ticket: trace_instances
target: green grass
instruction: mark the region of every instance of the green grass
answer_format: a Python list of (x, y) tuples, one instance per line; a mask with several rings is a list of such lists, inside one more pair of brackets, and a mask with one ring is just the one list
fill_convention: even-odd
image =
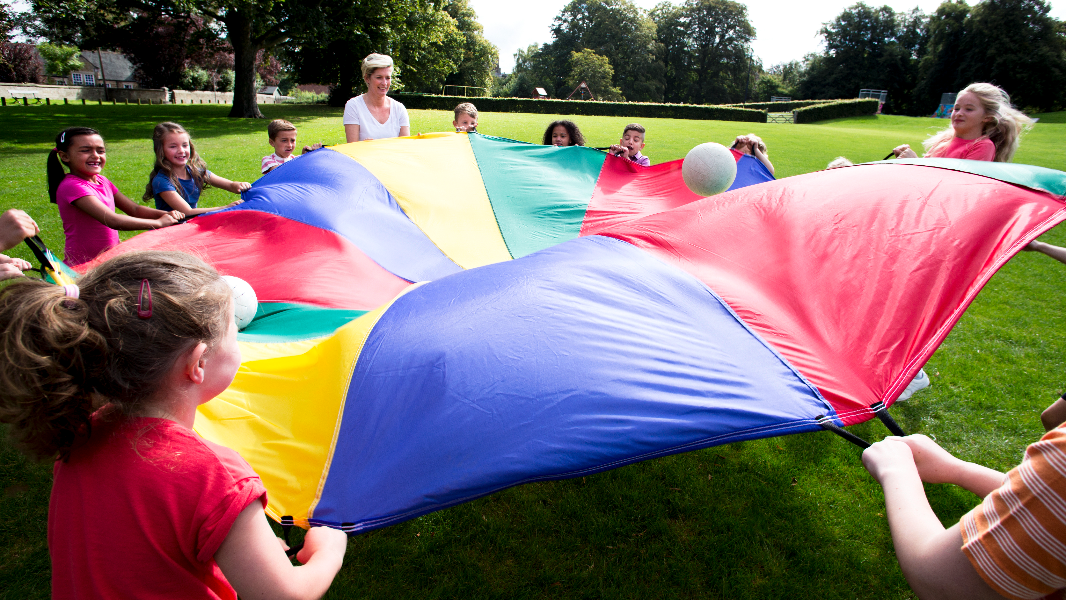
[[(352, 539), (344, 566), (328, 597), (409, 598), (759, 598), (912, 598), (893, 555), (881, 491), (861, 466), (859, 450), (826, 432), (741, 443), (654, 460), (580, 479), (527, 485)], [(988, 284), (926, 367), (934, 385), (891, 410), (906, 431), (928, 433), (961, 457), (1004, 470), (1016, 464), (1025, 446), (1041, 435), (1038, 413), (1061, 393), (1066, 319), (1057, 301), (1066, 282), (1066, 267), (1039, 254), (1023, 253), (1008, 263)], [(175, 120), (186, 125), (212, 170), (231, 179), (255, 180), (260, 157), (268, 152), (264, 121), (229, 120), (226, 106), (10, 107), (0, 113), (8, 138), (0, 142), (0, 210), (19, 206), (40, 222), (48, 245), (62, 249), (62, 230), (55, 208), (46, 201), (44, 158), (58, 129), (71, 124), (88, 124), (102, 130), (110, 152), (105, 174), (132, 198), (140, 195), (151, 165), (150, 130), (157, 120)], [(641, 121), (648, 129), (647, 153), (655, 163), (681, 158), (693, 146), (704, 141), (730, 142), (736, 134), (754, 132), (766, 140), (779, 177), (819, 170), (839, 154), (858, 162), (881, 159), (896, 144), (918, 145), (931, 132), (947, 125), (943, 120), (882, 116), (847, 119), (811, 125), (772, 125), (654, 119)], [(47, 598), (49, 566), (45, 535), (51, 467), (29, 463), (5, 444), (0, 445), (0, 598)], [(1066, 170), (1066, 118), (1046, 114), (1023, 142), (1015, 161)], [(263, 106), (267, 118), (285, 116), (300, 128), (300, 141), (342, 142), (339, 110), (315, 106)], [(552, 115), (482, 114), (479, 131), (537, 143)], [(951, 524), (978, 502), (972, 494), (949, 486), (927, 486), (932, 504), (944, 523)], [(605, 146), (618, 138), (627, 118), (581, 117), (577, 119), (591, 146)], [(453, 115), (442, 111), (411, 111), (414, 132), (448, 131)], [(851, 427), (854, 433), (874, 441), (888, 434), (878, 422)], [(210, 205), (226, 204), (233, 196), (210, 189), (203, 200)], [(1055, 229), (1042, 238), (1066, 246), (1066, 234)]]

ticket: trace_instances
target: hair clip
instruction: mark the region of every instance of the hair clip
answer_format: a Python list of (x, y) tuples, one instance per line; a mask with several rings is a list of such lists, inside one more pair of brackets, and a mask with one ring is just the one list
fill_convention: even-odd
[(80, 295), (80, 291), (79, 287), (75, 284), (67, 284), (63, 286), (65, 296), (74, 299), (78, 299)]
[(65, 143), (65, 137), (66, 131), (64, 130), (65, 131), (61, 132), (60, 140), (59, 140), (61, 144), (64, 143)]
[(59, 151), (57, 147), (53, 147), (52, 151), (58, 153)]
[[(148, 279), (142, 279), (139, 295), (137, 309), (138, 318), (147, 319), (152, 316), (152, 298), (150, 286)], [(144, 296), (147, 289), (147, 300)]]

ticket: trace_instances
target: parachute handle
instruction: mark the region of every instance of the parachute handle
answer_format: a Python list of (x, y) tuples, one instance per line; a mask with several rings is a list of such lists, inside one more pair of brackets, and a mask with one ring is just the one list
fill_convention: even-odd
[(894, 420), (888, 412), (887, 408), (882, 401), (878, 401), (873, 404), (870, 407), (881, 421), (890, 431), (893, 435), (902, 437), (907, 435), (902, 429)]
[(291, 516), (283, 516), (281, 519), (281, 525), (286, 545), (291, 547), (285, 552), (289, 558), (293, 558), (303, 547), (303, 543), (298, 544), (295, 546), (290, 546), (290, 534), (294, 526), (294, 518)]
[(864, 449), (868, 448), (870, 444), (861, 438), (847, 431), (833, 423), (831, 419), (824, 415), (819, 415), (815, 421), (823, 428), (830, 431), (838, 435), (844, 439)]

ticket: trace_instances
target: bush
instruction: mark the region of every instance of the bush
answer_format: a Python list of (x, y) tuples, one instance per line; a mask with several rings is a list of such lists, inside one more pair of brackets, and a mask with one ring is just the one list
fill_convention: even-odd
[(304, 91), (293, 88), (291, 95), (294, 99), (292, 102), (302, 104), (322, 104), (326, 103), (329, 97), (329, 92), (318, 93), (310, 91)]
[(774, 113), (785, 112), (791, 112), (798, 109), (806, 107), (841, 101), (842, 100), (800, 100), (784, 102), (763, 102), (722, 105), (731, 107), (750, 108)]
[(401, 94), (393, 97), (410, 109), (453, 110), (456, 105), (463, 102), (473, 102), (479, 111), (596, 116), (619, 116), (639, 118), (666, 118), (752, 122), (766, 123), (766, 111), (735, 107), (698, 105), (555, 100), (557, 99), (538, 100), (526, 98), (477, 98), (416, 94)]
[(878, 99), (853, 99), (821, 104), (798, 109), (794, 111), (794, 123), (809, 123), (838, 118), (869, 115), (875, 114), (878, 108), (879, 103)]

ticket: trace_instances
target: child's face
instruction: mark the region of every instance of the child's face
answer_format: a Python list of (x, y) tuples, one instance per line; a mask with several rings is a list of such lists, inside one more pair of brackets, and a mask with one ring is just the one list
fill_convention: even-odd
[(237, 339), (237, 327), (234, 316), (234, 304), (231, 299), (227, 313), (228, 328), (222, 339), (204, 355), (205, 367), (205, 382), (207, 386), (204, 390), (204, 402), (224, 392), (232, 382), (241, 364), (241, 354)]
[(644, 146), (644, 135), (638, 131), (632, 130), (628, 130), (624, 132), (619, 144), (627, 148), (626, 157), (634, 157)]
[(453, 124), (457, 131), (467, 132), (476, 131), (478, 121), (477, 118), (466, 113), (461, 113), (456, 119)]
[(190, 158), (191, 152), (191, 148), (190, 139), (187, 133), (169, 133), (164, 136), (163, 145), (163, 150), (164, 158), (168, 161), (175, 167), (184, 167)]
[(274, 139), (269, 140), (270, 145), (274, 148), (276, 155), (281, 158), (286, 158), (292, 154), (296, 146), (297, 130), (280, 131)]
[(71, 172), (86, 179), (94, 179), (96, 175), (100, 174), (106, 162), (106, 151), (103, 139), (98, 135), (81, 135), (73, 138), (66, 152), (59, 152), (59, 158), (70, 167)]
[(992, 116), (988, 115), (979, 98), (971, 92), (958, 95), (953, 109), (951, 120), (956, 137), (964, 139), (976, 139), (983, 133), (984, 125), (992, 120)]
[(556, 146), (570, 146), (571, 144), (569, 133), (564, 125), (557, 125), (552, 129), (551, 138), (552, 144)]

